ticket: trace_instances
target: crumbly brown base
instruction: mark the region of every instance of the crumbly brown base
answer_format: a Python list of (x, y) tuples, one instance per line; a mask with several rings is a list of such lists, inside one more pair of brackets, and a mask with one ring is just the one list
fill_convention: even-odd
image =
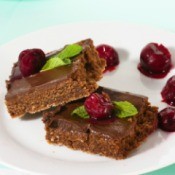
[(45, 123), (46, 134), (46, 138), (48, 142), (53, 144), (64, 145), (75, 150), (79, 150), (84, 151), (90, 153), (101, 155), (108, 157), (110, 157), (116, 159), (122, 159), (126, 158), (131, 151), (139, 146), (157, 127), (157, 108), (148, 106), (142, 114), (130, 120), (136, 120), (135, 128), (135, 132), (128, 135), (121, 140), (115, 140), (112, 138), (103, 137), (103, 134), (99, 133), (92, 133), (88, 130), (83, 133), (81, 133), (74, 131), (72, 132), (63, 130), (61, 129), (63, 128), (58, 126), (54, 128), (54, 126), (50, 127), (49, 123)]
[(95, 84), (86, 84), (82, 82), (73, 81), (72, 79), (67, 79), (69, 80), (64, 81), (64, 83), (59, 83), (51, 86), (47, 89), (39, 90), (34, 90), (36, 91), (29, 93), (31, 94), (24, 95), (22, 94), (18, 96), (16, 100), (10, 101), (6, 100), (6, 104), (8, 107), (8, 111), (13, 118), (22, 116), (27, 113), (29, 113), (33, 114), (58, 105), (63, 105), (71, 101), (82, 98), (88, 96), (97, 89), (98, 86)]
[[(94, 46), (92, 40), (88, 39), (78, 43), (86, 46), (86, 51), (75, 59), (73, 63), (76, 68), (76, 72), (72, 73), (70, 77), (65, 80), (61, 82), (57, 82), (50, 84), (47, 86), (41, 86), (35, 88), (31, 91), (19, 94), (18, 94), (13, 98), (6, 98), (5, 102), (9, 112), (12, 117), (21, 117), (27, 113), (31, 113), (31, 114), (42, 111), (49, 108), (53, 106), (62, 105), (75, 100), (88, 96), (98, 88), (98, 86), (96, 83), (102, 76), (105, 67), (105, 63), (104, 59), (99, 58)], [(7, 81), (7, 89), (10, 88), (10, 83), (11, 82)]]

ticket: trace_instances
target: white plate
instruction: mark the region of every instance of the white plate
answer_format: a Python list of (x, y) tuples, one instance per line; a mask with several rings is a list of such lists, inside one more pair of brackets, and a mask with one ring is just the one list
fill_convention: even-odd
[(45, 135), (44, 126), (41, 120), (41, 116), (29, 119), (11, 119), (4, 104), (4, 96), (6, 92), (4, 80), (8, 78), (12, 65), (17, 59), (19, 52), (27, 48), (40, 48), (47, 52), (61, 47), (68, 43), (72, 43), (87, 38), (92, 38), (96, 44), (105, 43), (112, 45), (118, 50), (120, 58), (120, 64), (116, 70), (110, 73), (106, 73), (100, 84), (105, 86), (124, 91), (128, 91), (148, 96), (152, 104), (162, 108), (167, 106), (161, 102), (160, 92), (169, 77), (175, 74), (175, 69), (171, 70), (166, 78), (158, 80), (145, 77), (137, 70), (137, 66), (141, 49), (148, 43), (152, 41), (162, 43), (170, 49), (172, 54), (173, 60), (175, 60), (175, 36), (174, 34), (146, 27), (127, 24), (114, 23), (110, 23), (88, 23), (63, 25), (45, 29), (19, 38), (5, 45), (0, 47), (0, 88), (0, 101), (1, 105), (0, 112), (0, 162), (27, 172), (33, 172), (51, 175), (59, 174), (68, 175), (85, 175), (94, 174), (104, 175), (108, 174), (112, 175), (121, 174), (137, 174), (160, 168), (175, 162), (175, 133), (166, 133), (159, 130), (153, 134), (136, 150), (125, 160), (115, 160), (71, 150), (65, 147), (49, 145), (45, 140)]

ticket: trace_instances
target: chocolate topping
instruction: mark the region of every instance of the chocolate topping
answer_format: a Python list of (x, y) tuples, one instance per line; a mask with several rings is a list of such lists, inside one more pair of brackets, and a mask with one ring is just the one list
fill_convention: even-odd
[(14, 96), (12, 95), (15, 95), (22, 92), (26, 92), (28, 90), (37, 86), (43, 85), (47, 86), (49, 82), (49, 84), (50, 84), (56, 81), (58, 82), (63, 80), (69, 77), (69, 74), (70, 76), (73, 70), (73, 65), (71, 64), (72, 65), (68, 65), (60, 67), (50, 70), (41, 72), (37, 74), (27, 77), (17, 80), (11, 83), (8, 93), (6, 97), (9, 98)]
[[(74, 109), (82, 105), (83, 105), (85, 99), (80, 100), (75, 102), (72, 102), (64, 106), (60, 111), (56, 110), (51, 112), (45, 113), (43, 121), (46, 123), (49, 123), (49, 127), (54, 127), (54, 128), (58, 127), (63, 129), (62, 130), (70, 131), (72, 132), (76, 131), (83, 132), (88, 132), (99, 133), (99, 132), (106, 137), (110, 137), (118, 139), (121, 139), (127, 135), (132, 133), (134, 132), (134, 128), (136, 124), (135, 116), (134, 116), (130, 118), (123, 119), (115, 118), (117, 119), (113, 122), (109, 122), (101, 124), (96, 123), (94, 124), (90, 122), (86, 119), (83, 119), (77, 116), (72, 116), (71, 114)], [(128, 93), (124, 93), (105, 88), (100, 88), (96, 91), (99, 92), (104, 92), (108, 94), (112, 101), (113, 100), (120, 101), (124, 101), (126, 100), (130, 102), (134, 105), (135, 105), (138, 110), (138, 115), (142, 114), (144, 109), (147, 104), (147, 97), (135, 95)]]

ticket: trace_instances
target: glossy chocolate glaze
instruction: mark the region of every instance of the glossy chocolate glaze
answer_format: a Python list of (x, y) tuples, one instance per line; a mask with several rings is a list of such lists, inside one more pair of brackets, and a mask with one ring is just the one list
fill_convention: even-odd
[[(84, 99), (78, 101), (72, 102), (68, 104), (61, 108), (61, 110), (57, 109), (54, 110), (50, 112), (46, 112), (44, 115), (43, 121), (46, 123), (46, 127), (54, 128), (61, 127), (63, 131), (75, 132), (82, 133), (87, 132), (99, 134), (99, 133), (106, 137), (109, 137), (117, 139), (121, 139), (126, 136), (130, 134), (134, 133), (134, 129), (136, 124), (136, 116), (124, 119), (121, 119), (117, 118), (112, 122), (95, 123), (95, 124), (91, 122), (87, 119), (83, 119), (77, 116), (72, 116), (71, 114), (74, 109), (84, 104)], [(109, 96), (112, 100), (121, 101), (127, 100), (128, 101), (135, 105), (139, 112), (138, 115), (142, 115), (143, 112), (148, 104), (147, 99), (147, 97), (132, 94), (124, 92), (121, 92), (106, 88), (99, 88), (97, 91), (101, 93), (102, 91), (108, 94)]]
[(34, 88), (38, 86), (44, 85), (46, 86), (51, 83), (58, 82), (60, 82), (66, 79), (71, 75), (74, 70), (75, 72), (75, 70), (72, 64), (70, 65), (60, 67), (50, 70), (41, 72), (31, 76), (24, 78), (22, 78), (18, 80), (16, 80), (10, 83), (10, 88), (9, 86), (8, 92), (6, 96), (6, 98), (8, 98), (13, 97), (13, 96), (18, 94), (19, 93), (28, 91), (30, 89)]

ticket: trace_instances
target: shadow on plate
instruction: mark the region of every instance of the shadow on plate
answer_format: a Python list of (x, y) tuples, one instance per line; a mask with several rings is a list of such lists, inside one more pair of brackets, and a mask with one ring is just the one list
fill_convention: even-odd
[(172, 62), (174, 68), (175, 66), (175, 48), (171, 47), (168, 47), (168, 48), (170, 52), (172, 57)]
[(31, 114), (27, 114), (19, 119), (22, 121), (24, 121), (35, 120), (41, 118), (42, 118), (42, 113), (44, 112), (37, 112), (39, 113)]
[(153, 78), (155, 79), (147, 77), (141, 73), (138, 71), (138, 73), (140, 73), (140, 81), (147, 89), (154, 90), (160, 90), (161, 86), (163, 89), (164, 79), (157, 79)]
[(50, 111), (56, 108), (57, 107), (52, 107), (44, 111), (33, 114), (27, 114), (24, 116), (20, 118), (20, 120), (25, 121), (31, 120), (35, 120), (41, 118), (42, 118), (43, 113), (46, 112)]
[(126, 50), (122, 48), (115, 48), (118, 53), (119, 57), (120, 64), (121, 63), (122, 63), (128, 60), (129, 54), (130, 53)]
[(131, 153), (129, 157), (127, 158), (130, 158), (134, 156), (138, 155), (144, 152), (148, 151), (153, 148), (160, 144), (161, 142), (165, 142), (169, 135), (169, 134), (160, 130), (157, 130), (157, 131), (153, 133), (149, 136), (148, 137), (145, 141), (143, 141), (139, 147)]

